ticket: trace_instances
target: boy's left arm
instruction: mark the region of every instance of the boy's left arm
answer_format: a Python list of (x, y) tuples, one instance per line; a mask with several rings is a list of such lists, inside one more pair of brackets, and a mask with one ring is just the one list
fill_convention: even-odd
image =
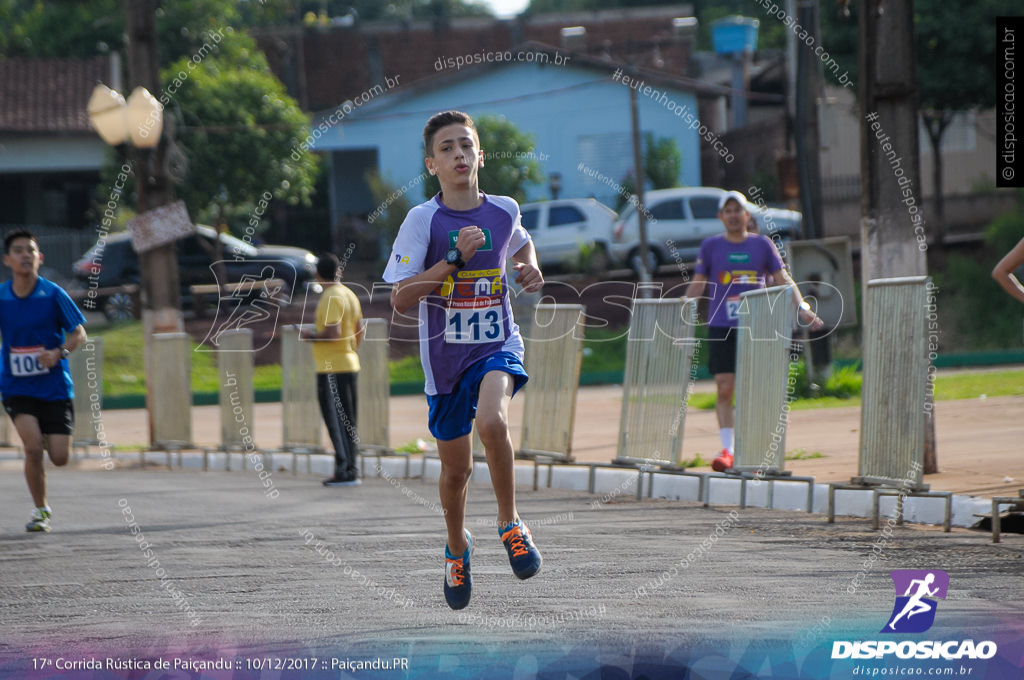
[(527, 240), (525, 244), (510, 258), (517, 263), (514, 268), (517, 273), (515, 282), (523, 287), (526, 292), (537, 292), (543, 287), (544, 283), (543, 275), (539, 267), (534, 246), (532, 240)]

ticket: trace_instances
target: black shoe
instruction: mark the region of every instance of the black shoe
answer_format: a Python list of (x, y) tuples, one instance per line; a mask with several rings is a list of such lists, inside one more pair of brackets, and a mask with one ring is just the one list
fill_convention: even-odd
[(361, 485), (361, 481), (356, 477), (343, 477), (336, 475), (331, 478), (324, 480), (322, 485), (330, 487), (343, 487), (357, 486)]

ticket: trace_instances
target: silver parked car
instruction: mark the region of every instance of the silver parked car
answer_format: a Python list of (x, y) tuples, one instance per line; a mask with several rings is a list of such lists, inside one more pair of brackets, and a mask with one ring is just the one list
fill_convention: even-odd
[(592, 198), (580, 199), (562, 199), (521, 205), (522, 224), (531, 235), (541, 267), (557, 267), (569, 269), (588, 268), (592, 270), (608, 269), (609, 264), (608, 253), (612, 237), (612, 231), (617, 214), (605, 205)]
[[(688, 187), (647, 191), (644, 196), (647, 209), (647, 236), (650, 271), (667, 262), (695, 262), (702, 241), (708, 237), (726, 231), (718, 216), (718, 202), (726, 190), (712, 187)], [(615, 225), (610, 252), (613, 260), (623, 262), (636, 271), (640, 270), (640, 242), (637, 209), (630, 204), (623, 212)], [(750, 211), (757, 221), (760, 233), (782, 244), (800, 236), (802, 216), (799, 212), (772, 208), (761, 208), (750, 202)]]

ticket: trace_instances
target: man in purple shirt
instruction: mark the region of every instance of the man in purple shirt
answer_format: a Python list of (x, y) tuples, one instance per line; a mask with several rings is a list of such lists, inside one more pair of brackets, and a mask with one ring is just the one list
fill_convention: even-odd
[(710, 280), (710, 299), (708, 315), (709, 371), (714, 375), (717, 389), (716, 412), (720, 428), (721, 452), (712, 463), (713, 470), (721, 472), (733, 466), (733, 398), (735, 386), (736, 338), (741, 293), (765, 287), (765, 279), (769, 275), (775, 283), (792, 286), (802, 319), (809, 323), (812, 330), (820, 329), (824, 324), (804, 301), (797, 287), (785, 269), (778, 252), (771, 240), (765, 236), (748, 232), (746, 228), (750, 216), (747, 201), (741, 192), (729, 191), (720, 198), (718, 216), (726, 228), (726, 233), (707, 238), (701, 245), (692, 282), (686, 293), (689, 298), (701, 298)]
[(509, 303), (505, 263), (510, 256), (515, 262), (516, 280), (528, 293), (541, 289), (543, 282), (532, 241), (520, 222), (519, 206), (512, 198), (482, 194), (478, 184), (478, 170), (485, 163), (473, 119), (458, 111), (445, 111), (430, 118), (424, 129), (425, 166), (440, 181), (441, 193), (411, 210), (402, 224), (383, 278), (394, 285), (390, 301), (398, 313), (418, 305), (420, 353), (429, 408), (429, 429), (437, 441), (441, 467), (439, 490), (447, 527), (445, 598), (452, 610), (467, 607), (473, 589), (470, 568), (473, 539), (464, 522), (472, 458), (470, 435), (475, 418), (498, 506), (497, 526), (514, 574), (524, 580), (539, 572), (542, 561), (528, 528), (519, 518), (515, 501), (514, 451), (508, 429), (508, 404), (515, 393), (529, 379), (523, 367), (524, 346)]

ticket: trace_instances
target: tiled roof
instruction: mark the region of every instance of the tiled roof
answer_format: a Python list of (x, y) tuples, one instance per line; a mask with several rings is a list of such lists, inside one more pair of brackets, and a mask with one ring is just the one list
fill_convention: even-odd
[(110, 76), (110, 58), (103, 55), (88, 59), (46, 59), (16, 58), (0, 60), (0, 132), (39, 133), (44, 132), (91, 133), (86, 106), (96, 83), (108, 81)]

